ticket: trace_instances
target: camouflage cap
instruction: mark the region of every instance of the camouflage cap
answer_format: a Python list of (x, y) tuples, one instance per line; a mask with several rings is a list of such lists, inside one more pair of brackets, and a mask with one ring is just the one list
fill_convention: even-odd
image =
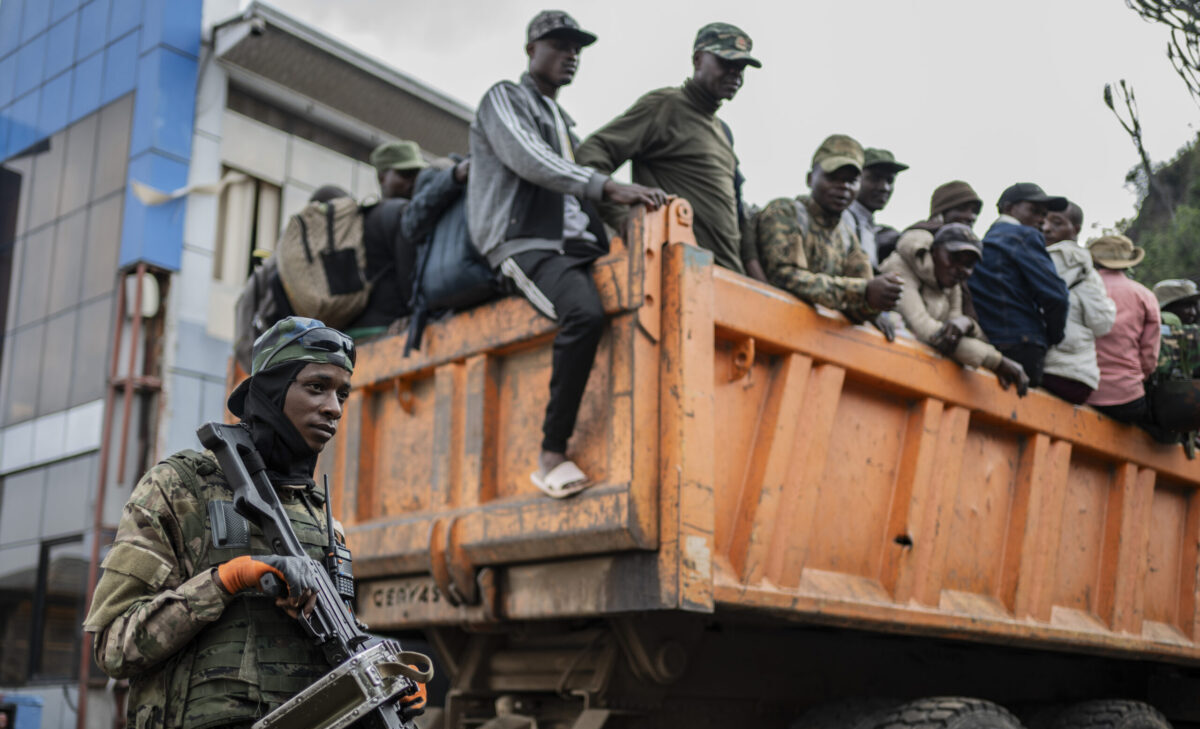
[(1154, 284), (1153, 291), (1158, 301), (1160, 309), (1174, 303), (1183, 302), (1191, 300), (1200, 299), (1200, 289), (1194, 281), (1187, 279), (1167, 279)]
[(262, 371), (290, 362), (299, 362), (337, 365), (352, 373), (356, 357), (356, 352), (353, 340), (341, 331), (328, 327), (319, 320), (296, 316), (291, 316), (280, 320), (260, 336), (253, 345), (251, 376), (238, 385), (230, 396), (228, 402), (229, 410), (240, 418), (252, 378)]
[(578, 23), (565, 11), (557, 10), (544, 10), (537, 14), (530, 22), (527, 28), (527, 42), (531, 43), (547, 37), (558, 37), (576, 42), (582, 47), (589, 46), (597, 40), (597, 36), (581, 29)]
[(701, 51), (709, 52), (721, 58), (732, 61), (744, 61), (749, 65), (759, 68), (763, 66), (759, 60), (750, 55), (753, 45), (752, 41), (746, 33), (734, 25), (716, 22), (705, 25), (698, 31), (694, 43), (694, 52)]
[(400, 171), (420, 170), (428, 166), (421, 154), (419, 146), (416, 142), (403, 140), (381, 144), (372, 151), (369, 160), (379, 173), (389, 169), (394, 169)]
[(895, 173), (908, 169), (908, 165), (896, 161), (893, 153), (887, 150), (876, 148), (868, 148), (864, 150), (864, 168), (876, 166), (886, 167), (891, 171)]
[(859, 142), (847, 135), (835, 134), (825, 139), (814, 154), (812, 162), (814, 168), (819, 166), (825, 173), (831, 173), (844, 166), (852, 166), (860, 172), (864, 165), (864, 152)]

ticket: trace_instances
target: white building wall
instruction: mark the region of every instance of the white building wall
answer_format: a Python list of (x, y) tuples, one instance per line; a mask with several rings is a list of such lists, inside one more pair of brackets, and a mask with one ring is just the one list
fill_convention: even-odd
[[(160, 456), (197, 445), (194, 432), (201, 423), (225, 418), (224, 395), (229, 358), (232, 354), (234, 308), (243, 280), (215, 281), (216, 258), (221, 241), (221, 195), (194, 192), (189, 196), (185, 224), (183, 263), (171, 286), (165, 369), (166, 377), (164, 415), (160, 428)], [(209, 60), (201, 70), (189, 186), (217, 184), (226, 169), (236, 171), (280, 188), (276, 230), (282, 230), (288, 218), (302, 209), (315, 189), (325, 184), (339, 185), (361, 200), (378, 196), (377, 178), (372, 166), (225, 108), (227, 79), (219, 66)]]

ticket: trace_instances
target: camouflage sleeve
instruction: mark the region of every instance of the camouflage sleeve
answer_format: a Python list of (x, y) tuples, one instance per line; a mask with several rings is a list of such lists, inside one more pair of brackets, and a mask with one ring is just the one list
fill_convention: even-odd
[[(866, 278), (834, 275), (809, 271), (807, 253), (804, 246), (804, 235), (797, 221), (793, 200), (782, 198), (771, 202), (758, 217), (758, 230), (759, 250), (764, 268), (770, 283), (806, 301), (842, 311), (860, 320), (875, 313), (866, 304)], [(869, 270), (869, 263), (863, 253), (863, 258)]]
[(124, 509), (114, 544), (102, 565), (104, 574), (98, 583), (84, 629), (95, 634), (93, 649), (97, 663), (112, 678), (126, 678), (147, 670), (181, 650), (201, 628), (217, 619), (233, 597), (218, 584), (214, 569), (192, 575), (192, 562), (180, 528), (180, 512), (202, 510), (170, 465), (160, 464), (143, 476)]

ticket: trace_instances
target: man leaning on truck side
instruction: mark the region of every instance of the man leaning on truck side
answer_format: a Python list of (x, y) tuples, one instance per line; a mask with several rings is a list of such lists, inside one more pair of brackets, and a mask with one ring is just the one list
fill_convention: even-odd
[[(633, 161), (633, 180), (685, 198), (694, 206), (693, 227), (698, 245), (713, 252), (717, 265), (765, 280), (756, 255), (742, 250), (740, 230), (744, 207), (741, 195), (741, 175), (729, 127), (715, 115), (723, 102), (731, 100), (742, 86), (746, 66), (762, 67), (760, 61), (750, 55), (753, 43), (744, 31), (727, 23), (711, 23), (699, 29), (692, 50), (693, 76), (680, 87), (661, 88), (643, 95), (626, 111), (590, 136), (578, 149), (577, 161), (609, 175), (629, 159)], [(603, 204), (600, 209), (609, 223), (620, 228), (626, 210)]]
[(543, 423), (543, 439), (533, 482), (549, 496), (562, 499), (587, 487), (589, 479), (565, 454), (603, 329), (604, 313), (591, 272), (593, 261), (608, 251), (608, 240), (593, 203), (605, 200), (625, 205), (642, 204), (653, 210), (667, 202), (663, 190), (616, 182), (606, 175), (575, 163), (574, 153), (577, 140), (571, 132), (572, 121), (555, 101), (560, 88), (571, 83), (577, 70), (581, 49), (597, 40), (595, 35), (582, 30), (571, 16), (561, 11), (542, 11), (530, 23), (527, 29), (528, 70), (517, 83), (501, 80), (484, 95), (470, 129), (471, 171), (468, 184), (468, 218), (471, 237), (482, 253), (539, 312), (560, 324), (553, 346), (550, 394)]
[(890, 342), (894, 340), (894, 327), (883, 313), (896, 307), (902, 288), (901, 280), (894, 272), (873, 277), (871, 263), (852, 229), (841, 216), (854, 199), (859, 187), (864, 159), (863, 147), (847, 135), (832, 135), (823, 142), (814, 155), (808, 178), (811, 195), (777, 199), (767, 205), (758, 217), (758, 247), (769, 282), (808, 302), (839, 310), (856, 323), (871, 320)]
[(1041, 386), (1047, 349), (1063, 340), (1069, 308), (1069, 297), (1066, 285), (1059, 276), (1047, 250), (1041, 228), (1048, 211), (1064, 211), (1068, 203), (1065, 197), (1049, 196), (1037, 184), (1024, 182), (1012, 185), (1002, 193), (997, 205), (1000, 215), (983, 238), (983, 257), (968, 282), (978, 320), (986, 336), (1004, 355), (1020, 363), (1029, 375), (1031, 386)]

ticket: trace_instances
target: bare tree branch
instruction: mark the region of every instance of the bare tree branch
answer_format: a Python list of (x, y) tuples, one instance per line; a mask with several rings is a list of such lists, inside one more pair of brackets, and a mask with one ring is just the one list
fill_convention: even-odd
[[(1113, 112), (1119, 122), (1135, 144), (1147, 182), (1147, 197), (1154, 196), (1167, 212), (1170, 219), (1174, 219), (1175, 205), (1171, 195), (1162, 185), (1154, 173), (1153, 167), (1144, 145), (1140, 116), (1133, 88), (1123, 79), (1118, 82), (1119, 88), (1116, 92), (1111, 84), (1106, 84), (1104, 91), (1104, 102)], [(1118, 99), (1123, 105), (1127, 119), (1118, 108), (1116, 103)]]
[(1172, 31), (1167, 50), (1168, 58), (1195, 101), (1200, 105), (1200, 0), (1126, 0), (1127, 6), (1139, 14), (1145, 20), (1166, 25)]

